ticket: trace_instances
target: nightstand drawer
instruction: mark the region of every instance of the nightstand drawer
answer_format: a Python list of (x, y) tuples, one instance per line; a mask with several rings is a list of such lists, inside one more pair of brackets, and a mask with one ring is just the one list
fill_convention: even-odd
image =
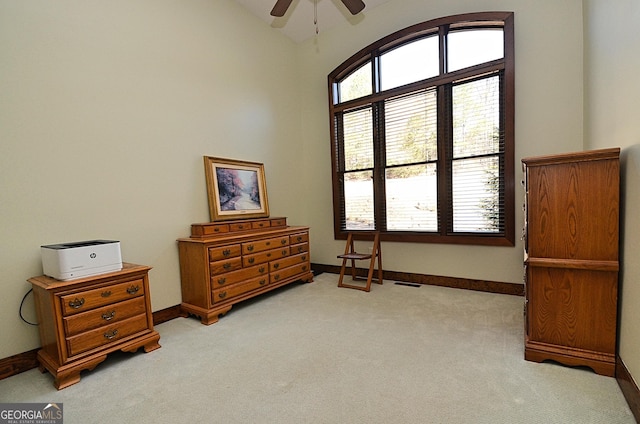
[(103, 287), (91, 290), (77, 292), (61, 296), (62, 310), (64, 315), (70, 315), (85, 311), (131, 298), (144, 295), (144, 284), (142, 279), (138, 279), (122, 283)]
[(63, 318), (66, 336), (71, 336), (112, 323), (118, 322), (130, 317), (145, 313), (146, 309), (145, 300), (143, 296), (138, 297), (99, 308)]
[(67, 338), (67, 343), (69, 352), (69, 356), (73, 356), (97, 347), (116, 342), (126, 337), (142, 331), (148, 329), (146, 313), (115, 323), (111, 324), (83, 333)]

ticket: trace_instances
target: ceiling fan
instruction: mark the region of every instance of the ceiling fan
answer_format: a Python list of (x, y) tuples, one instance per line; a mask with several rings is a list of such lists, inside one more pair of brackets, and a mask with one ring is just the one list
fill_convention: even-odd
[[(293, 0), (277, 0), (270, 14), (276, 17), (283, 17)], [(364, 1), (360, 0), (341, 0), (346, 7), (352, 15), (355, 15), (362, 11), (365, 7)]]

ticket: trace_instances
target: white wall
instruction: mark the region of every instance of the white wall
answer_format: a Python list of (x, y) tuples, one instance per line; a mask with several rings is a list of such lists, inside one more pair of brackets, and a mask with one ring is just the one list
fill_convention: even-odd
[[(638, 127), (631, 113), (638, 110), (638, 84), (633, 85), (633, 70), (638, 70), (637, 39), (638, 6), (636, 0), (624, 0), (616, 7), (599, 0), (584, 0), (588, 18), (587, 57), (583, 58), (583, 13), (581, 0), (460, 0), (449, 2), (430, 0), (393, 0), (297, 46), (230, 0), (70, 0), (42, 1), (0, 0), (0, 259), (2, 296), (0, 300), (0, 359), (40, 346), (36, 329), (18, 320), (18, 305), (29, 287), (25, 280), (42, 272), (38, 247), (43, 244), (97, 238), (120, 239), (125, 261), (151, 265), (152, 309), (158, 310), (181, 303), (176, 238), (188, 235), (190, 223), (209, 220), (202, 157), (208, 155), (265, 162), (271, 215), (289, 216), (289, 223), (311, 225), (312, 262), (334, 264), (344, 242), (333, 240), (327, 74), (361, 48), (394, 31), (432, 18), (475, 11), (502, 10), (515, 11), (516, 63), (516, 165), (522, 157), (583, 149), (583, 127), (588, 140), (586, 147), (625, 146), (626, 200), (623, 273), (621, 355), (634, 374), (640, 376), (639, 333), (633, 321), (633, 310), (640, 300), (637, 285), (639, 247), (634, 237), (640, 224), (631, 210), (640, 204), (636, 184), (640, 170)], [(384, 243), (385, 269), (439, 275), (520, 283), (522, 278), (522, 246), (519, 240), (514, 248)], [(609, 87), (621, 93), (630, 93), (630, 85), (637, 95), (605, 97)], [(26, 301), (25, 316), (35, 320), (31, 301)], [(605, 73), (613, 57), (616, 80)], [(607, 51), (612, 42), (627, 50)], [(522, 223), (522, 211), (516, 207), (516, 224)], [(516, 206), (524, 197), (517, 184)], [(516, 182), (523, 177), (517, 165)], [(585, 84), (583, 62), (588, 65)]]
[(640, 33), (637, 26), (640, 21), (640, 3), (636, 0), (620, 0), (613, 2), (594, 0), (585, 0), (585, 93), (585, 123), (586, 149), (621, 146), (622, 183), (621, 192), (622, 201), (621, 220), (622, 224), (621, 251), (620, 307), (619, 355), (638, 384), (640, 375), (640, 328), (637, 324), (638, 310), (640, 299), (640, 242), (638, 236), (640, 232), (640, 136), (640, 122), (637, 115), (640, 110), (640, 82), (637, 77), (640, 66)]
[[(207, 155), (264, 162), (272, 216), (285, 215), (294, 223), (304, 221), (298, 200), (304, 196), (295, 180), (303, 171), (298, 159), (301, 155), (295, 45), (230, 0), (70, 0), (40, 1), (0, 0), (0, 290), (0, 359), (39, 347), (38, 329), (23, 323), (18, 316), (19, 302), (30, 287), (25, 279), (42, 273), (39, 245), (100, 238), (121, 240), (123, 260), (152, 266), (150, 285), (154, 311), (181, 303), (178, 259), (176, 238), (188, 236), (191, 223), (209, 221), (202, 155)], [(25, 317), (36, 320), (31, 296), (25, 304)]]
[(521, 205), (524, 198), (520, 182), (522, 178), (520, 159), (527, 156), (583, 150), (583, 82), (582, 1), (476, 0), (438, 1), (434, 0), (392, 0), (376, 8), (364, 11), (364, 17), (325, 32), (299, 47), (301, 86), (304, 100), (302, 121), (306, 153), (307, 185), (310, 196), (307, 205), (308, 222), (311, 226), (313, 262), (338, 265), (336, 254), (343, 249), (343, 241), (333, 241), (332, 200), (330, 182), (331, 174), (327, 74), (357, 51), (382, 37), (413, 24), (444, 16), (469, 12), (498, 10), (515, 11), (516, 88), (515, 150), (516, 172), (516, 233), (517, 243), (515, 247), (460, 246), (456, 245), (383, 243), (384, 270), (388, 270), (516, 283), (522, 283), (523, 248), (519, 237), (523, 219)]

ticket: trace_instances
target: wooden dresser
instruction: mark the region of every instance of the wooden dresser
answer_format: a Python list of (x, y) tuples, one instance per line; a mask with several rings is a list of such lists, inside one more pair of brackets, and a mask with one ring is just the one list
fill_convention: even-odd
[(108, 353), (118, 350), (133, 352), (143, 346), (146, 353), (159, 348), (159, 334), (154, 330), (149, 291), (148, 272), (151, 267), (124, 263), (122, 270), (69, 281), (61, 281), (45, 276), (34, 277), (28, 280), (32, 284), (42, 346), (37, 355), (40, 371), (48, 370), (54, 377), (55, 388), (62, 389), (80, 381), (80, 371), (90, 370), (106, 359)]
[(309, 227), (286, 226), (286, 218), (266, 218), (199, 224), (192, 224), (191, 237), (178, 239), (182, 294), (182, 312), (200, 317), (203, 324), (209, 325), (218, 321), (219, 316), (225, 314), (237, 303), (298, 280), (309, 282), (314, 281), (310, 266), (309, 243)]
[(599, 374), (614, 376), (615, 370), (619, 257), (619, 201), (620, 183), (619, 148), (522, 159), (525, 176), (525, 230), (524, 234), (525, 260), (525, 359), (538, 362), (549, 359), (571, 366), (587, 366)]

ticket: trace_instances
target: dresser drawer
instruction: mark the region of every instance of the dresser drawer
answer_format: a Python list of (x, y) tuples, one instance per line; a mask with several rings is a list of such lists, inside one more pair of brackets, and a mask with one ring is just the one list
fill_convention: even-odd
[(145, 313), (137, 316), (129, 318), (119, 322), (111, 324), (83, 333), (67, 338), (67, 345), (70, 357), (97, 347), (116, 342), (121, 339), (147, 329), (147, 318)]
[(306, 252), (298, 255), (288, 257), (270, 262), (270, 272), (274, 273), (273, 272), (284, 269), (291, 266), (309, 262), (309, 256)]
[(62, 310), (64, 315), (70, 315), (85, 311), (138, 296), (144, 295), (144, 284), (142, 279), (138, 279), (123, 283), (111, 285), (91, 290), (81, 291), (61, 296)]
[(262, 252), (256, 254), (243, 256), (243, 265), (246, 267), (267, 262), (276, 259), (286, 257), (289, 255), (289, 246)]
[(290, 244), (295, 244), (307, 242), (309, 241), (309, 236), (308, 232), (303, 232), (305, 233), (299, 233), (290, 235)]
[(276, 283), (290, 277), (300, 274), (308, 272), (310, 268), (309, 264), (306, 262), (270, 273), (270, 283)]
[(104, 325), (117, 322), (146, 312), (145, 298), (139, 295), (138, 297), (81, 313), (63, 318), (65, 331), (66, 336), (72, 336), (82, 332), (94, 329)]
[(201, 237), (210, 236), (218, 234), (224, 234), (229, 232), (229, 224), (218, 224), (208, 223), (206, 224), (193, 224), (191, 227), (191, 235), (197, 237)]
[(210, 272), (211, 276), (224, 273), (236, 270), (242, 268), (242, 257), (237, 257), (231, 259), (219, 261), (211, 262), (210, 265)]
[(230, 231), (233, 232), (243, 231), (250, 230), (252, 229), (252, 225), (251, 222), (234, 222), (229, 225)]
[(213, 303), (225, 301), (232, 298), (253, 290), (264, 286), (269, 283), (269, 278), (267, 274), (244, 282), (239, 284), (235, 284), (228, 287), (216, 289), (212, 291), (212, 301)]
[(268, 263), (254, 266), (227, 273), (214, 276), (211, 277), (211, 283), (213, 290), (222, 286), (228, 286), (232, 284), (263, 275), (268, 274)]
[(247, 242), (242, 244), (242, 251), (243, 255), (251, 254), (280, 247), (289, 246), (289, 236), (282, 236), (282, 237), (260, 240), (252, 242)]
[(270, 220), (260, 220), (258, 221), (252, 222), (252, 229), (258, 229), (269, 228), (271, 224)]
[(236, 244), (232, 245), (220, 247), (212, 247), (208, 249), (209, 257), (209, 261), (216, 261), (230, 258), (240, 256), (241, 250), (241, 244)]
[(290, 248), (290, 253), (293, 255), (309, 251), (309, 243), (302, 243), (300, 244), (292, 245)]
[(274, 218), (276, 219), (271, 219), (270, 222), (271, 227), (286, 227), (286, 218)]

